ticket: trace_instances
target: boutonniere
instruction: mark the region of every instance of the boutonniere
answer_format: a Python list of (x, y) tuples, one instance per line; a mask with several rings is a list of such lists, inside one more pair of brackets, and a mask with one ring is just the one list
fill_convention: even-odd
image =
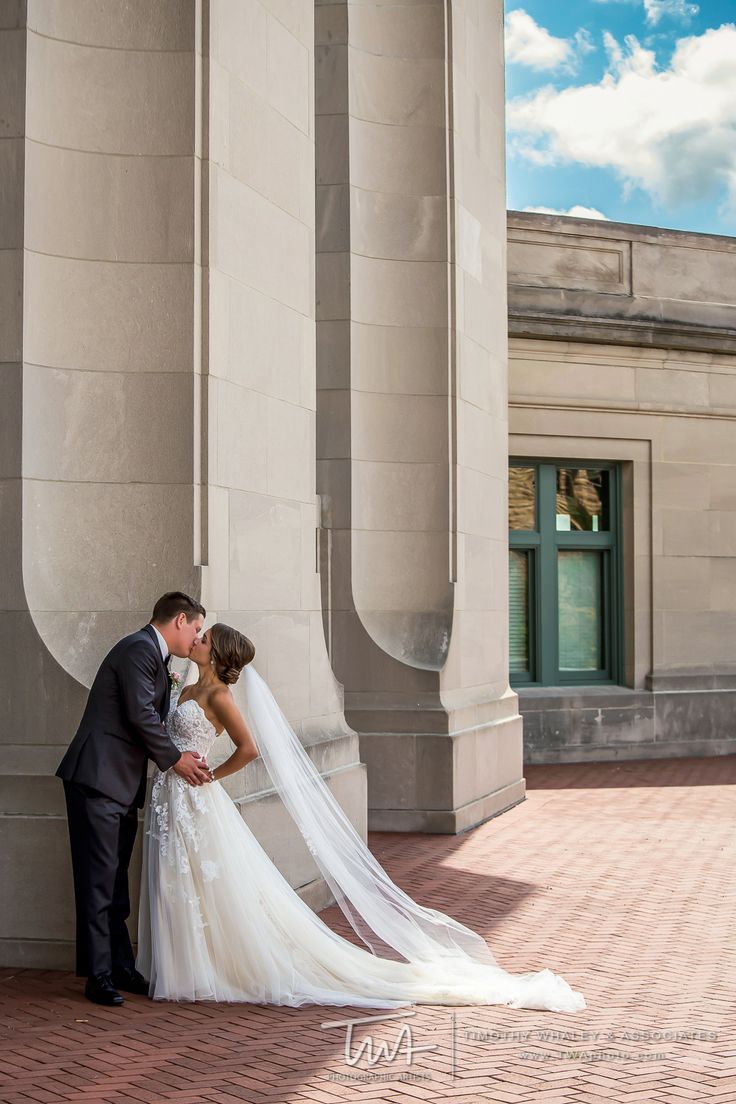
[(181, 676), (177, 671), (170, 670), (168, 674), (171, 690), (174, 691), (179, 689), (181, 681)]

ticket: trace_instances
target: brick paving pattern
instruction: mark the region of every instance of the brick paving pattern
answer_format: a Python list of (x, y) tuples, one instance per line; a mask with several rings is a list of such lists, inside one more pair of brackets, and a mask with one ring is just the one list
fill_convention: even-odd
[[(82, 998), (80, 980), (61, 972), (6, 970), (0, 972), (0, 1104), (48, 1104), (65, 1101), (105, 1104), (288, 1102), (335, 1104), (345, 1100), (414, 1104), (418, 1101), (582, 1104), (697, 1101), (736, 1102), (735, 802), (736, 757), (527, 767), (528, 799), (507, 813), (460, 837), (371, 834), (371, 846), (394, 879), (420, 901), (448, 912), (485, 935), (500, 965), (516, 973), (549, 966), (584, 993), (589, 1007), (576, 1015), (505, 1008), (421, 1006), (374, 1015), (399, 1017), (355, 1026), (352, 1052), (345, 1056), (345, 1028), (334, 1021), (371, 1017), (366, 1010), (330, 1007), (291, 1009), (255, 1005), (171, 1004), (128, 995), (122, 1009), (100, 1009)], [(344, 935), (342, 914), (334, 906), (322, 916)]]

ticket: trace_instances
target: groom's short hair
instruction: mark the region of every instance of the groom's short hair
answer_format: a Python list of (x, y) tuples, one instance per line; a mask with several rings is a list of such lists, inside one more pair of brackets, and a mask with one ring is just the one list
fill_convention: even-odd
[(181, 613), (185, 613), (189, 623), (199, 616), (206, 617), (206, 611), (202, 605), (184, 592), (178, 591), (172, 591), (164, 594), (156, 601), (150, 622), (164, 624), (172, 620)]

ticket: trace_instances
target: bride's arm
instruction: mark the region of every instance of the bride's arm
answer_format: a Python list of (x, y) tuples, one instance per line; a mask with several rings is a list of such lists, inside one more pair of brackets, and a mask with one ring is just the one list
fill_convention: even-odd
[(258, 757), (257, 745), (229, 690), (223, 690), (214, 694), (209, 704), (211, 710), (236, 746), (235, 750), (229, 758), (215, 768), (212, 773), (212, 780), (217, 781), (242, 769), (251, 761)]

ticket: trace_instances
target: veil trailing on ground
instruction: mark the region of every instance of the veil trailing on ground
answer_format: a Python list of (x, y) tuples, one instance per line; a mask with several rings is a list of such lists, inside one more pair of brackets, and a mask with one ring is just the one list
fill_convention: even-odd
[(246, 666), (241, 677), (246, 689), (245, 716), (274, 786), (299, 829), (317, 865), (349, 923), (373, 954), (391, 958), (390, 950), (412, 963), (452, 959), (500, 968), (482, 936), (437, 910), (419, 905), (394, 884), (363, 841), (324, 782), (274, 698), (268, 686), (252, 666)]

